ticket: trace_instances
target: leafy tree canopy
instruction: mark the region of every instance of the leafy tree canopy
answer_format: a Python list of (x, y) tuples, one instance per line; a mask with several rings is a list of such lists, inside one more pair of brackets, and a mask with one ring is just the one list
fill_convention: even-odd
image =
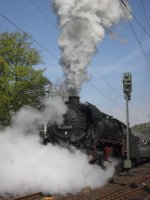
[(8, 68), (7, 64), (4, 59), (0, 56), (0, 126), (3, 125), (4, 121), (10, 121), (10, 113), (9, 109), (10, 105), (10, 98), (8, 98), (9, 90), (9, 76), (8, 78), (9, 70), (9, 66)]
[(42, 97), (46, 96), (47, 92), (46, 88), (49, 86), (51, 87), (51, 83), (43, 74), (44, 70), (35, 69), (34, 66), (43, 62), (42, 61), (40, 54), (36, 49), (31, 47), (32, 46), (31, 37), (28, 33), (18, 33), (20, 32), (9, 33), (5, 32), (5, 33), (0, 34), (0, 99), (1, 97), (0, 106), (0, 125), (9, 125), (11, 117), (11, 113), (15, 112), (19, 109), (24, 105), (29, 105), (35, 107), (38, 105)]
[(25, 66), (33, 66), (38, 64), (41, 63), (41, 57), (39, 53), (35, 48), (31, 48), (32, 43), (31, 40), (31, 36), (27, 33), (19, 33), (21, 32), (9, 33), (5, 32), (0, 35), (0, 54), (10, 67)]

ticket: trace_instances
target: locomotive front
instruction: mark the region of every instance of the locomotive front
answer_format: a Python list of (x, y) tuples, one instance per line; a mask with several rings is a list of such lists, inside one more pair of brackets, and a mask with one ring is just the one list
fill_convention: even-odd
[(56, 125), (50, 126), (52, 125), (47, 124), (47, 127), (45, 129), (45, 135), (43, 134), (41, 135), (43, 136), (45, 145), (48, 142), (56, 143), (60, 144), (65, 143), (74, 144), (76, 147), (76, 143), (82, 139), (85, 136), (86, 132), (86, 117), (82, 104), (80, 104), (78, 96), (70, 96), (68, 102), (66, 102), (68, 109), (67, 113), (63, 116), (63, 123), (60, 125)]

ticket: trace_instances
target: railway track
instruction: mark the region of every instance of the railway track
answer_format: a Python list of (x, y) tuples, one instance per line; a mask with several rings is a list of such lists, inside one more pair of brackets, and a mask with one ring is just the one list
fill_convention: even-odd
[(41, 193), (36, 193), (32, 194), (23, 196), (13, 197), (0, 197), (0, 200), (36, 200), (41, 199), (42, 195)]
[[(130, 185), (126, 185), (128, 186), (125, 186), (113, 192), (102, 196), (97, 198), (92, 199), (95, 200), (117, 200), (126, 199), (130, 200), (135, 199), (135, 195), (139, 200), (140, 198), (138, 197), (142, 197), (141, 200), (147, 199), (149, 196), (150, 198), (149, 193), (148, 195), (146, 191), (145, 193), (145, 187), (146, 189), (147, 185), (141, 185), (136, 188), (132, 188)], [(145, 195), (145, 199), (144, 197)]]
[(15, 197), (0, 197), (0, 200), (56, 200), (56, 198), (52, 196), (46, 196), (46, 197), (41, 193), (35, 193), (33, 194), (27, 195)]
[[(120, 182), (118, 182), (121, 186), (121, 182), (122, 184), (123, 185), (126, 183), (129, 183), (124, 186), (118, 187), (117, 189), (111, 192), (107, 192), (107, 193), (98, 197), (93, 197), (92, 200), (120, 200), (124, 199), (133, 200), (146, 200), (150, 199), (150, 174), (148, 177), (145, 173), (145, 175), (132, 177), (132, 181), (130, 177), (128, 181), (128, 182), (127, 181), (128, 177), (127, 176), (125, 180), (125, 178)], [(116, 185), (117, 183), (117, 182), (115, 183)]]

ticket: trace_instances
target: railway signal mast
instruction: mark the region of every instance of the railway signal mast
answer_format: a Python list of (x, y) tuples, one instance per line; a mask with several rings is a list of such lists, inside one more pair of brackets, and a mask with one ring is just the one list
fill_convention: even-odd
[(131, 168), (131, 161), (129, 155), (129, 125), (130, 127), (129, 122), (129, 112), (128, 101), (131, 100), (132, 84), (132, 78), (131, 73), (127, 72), (128, 73), (124, 73), (123, 76), (123, 87), (124, 97), (126, 101), (126, 125), (127, 129), (126, 127), (127, 137), (127, 158), (124, 162), (124, 167), (127, 168)]

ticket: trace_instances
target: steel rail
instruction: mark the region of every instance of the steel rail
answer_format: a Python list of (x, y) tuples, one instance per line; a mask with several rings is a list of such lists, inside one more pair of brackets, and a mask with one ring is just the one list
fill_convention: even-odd
[(12, 200), (30, 200), (37, 199), (41, 198), (42, 194), (40, 193), (37, 193), (33, 194), (24, 196), (16, 197), (17, 198), (12, 198)]
[(109, 200), (113, 200), (118, 199), (123, 197), (128, 196), (132, 194), (134, 194), (138, 191), (139, 191), (147, 186), (148, 185), (143, 185), (141, 186), (140, 186), (137, 188), (124, 193), (115, 197), (109, 199)]
[(99, 200), (110, 196), (113, 195), (117, 194), (123, 190), (124, 190), (130, 186), (131, 185), (126, 185), (126, 186), (119, 188), (116, 190), (112, 192), (97, 198), (94, 200)]

